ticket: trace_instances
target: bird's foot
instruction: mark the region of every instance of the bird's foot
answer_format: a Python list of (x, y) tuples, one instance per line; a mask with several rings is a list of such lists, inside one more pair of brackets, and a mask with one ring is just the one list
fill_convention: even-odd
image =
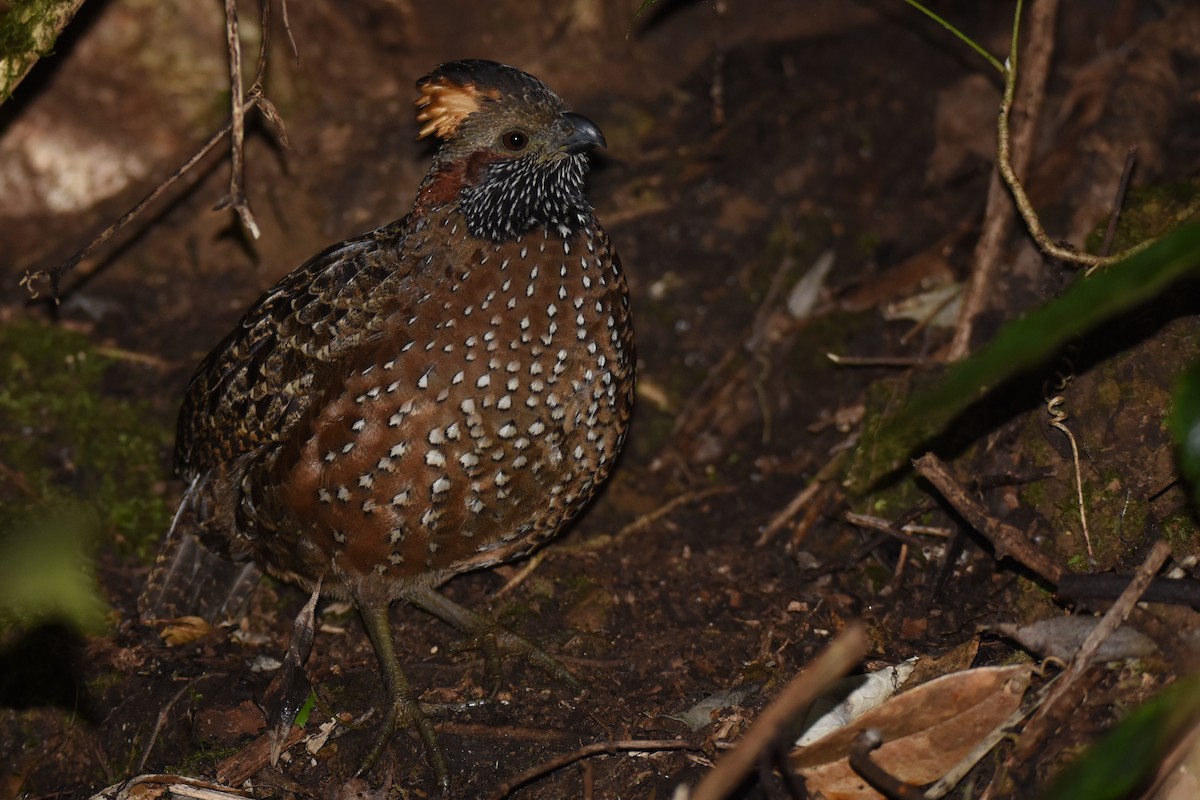
[(390, 697), (387, 711), (377, 730), (375, 741), (355, 773), (355, 777), (360, 777), (371, 769), (388, 746), (395, 732), (403, 728), (411, 728), (416, 730), (423, 742), (429, 762), (439, 786), (445, 793), (449, 788), (449, 772), (446, 760), (439, 743), (432, 722), (410, 691)]

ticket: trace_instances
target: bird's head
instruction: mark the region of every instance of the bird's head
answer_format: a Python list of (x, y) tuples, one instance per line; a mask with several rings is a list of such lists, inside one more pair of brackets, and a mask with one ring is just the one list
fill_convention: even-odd
[(567, 236), (590, 220), (591, 208), (583, 194), (583, 181), (587, 168), (586, 151), (606, 144), (600, 129), (587, 118), (567, 110), (564, 102), (542, 82), (523, 71), (491, 61), (469, 60), (444, 64), (417, 82), (420, 136), (437, 136), (442, 142), (422, 191), (422, 201), (434, 206), (457, 202), (473, 235), (498, 241), (519, 237), (536, 226), (546, 226)]

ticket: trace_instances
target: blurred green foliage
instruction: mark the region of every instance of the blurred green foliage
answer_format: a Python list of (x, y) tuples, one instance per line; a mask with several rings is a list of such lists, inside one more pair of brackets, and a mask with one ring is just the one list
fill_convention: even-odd
[(167, 525), (170, 515), (162, 492), (163, 456), (172, 436), (140, 402), (122, 399), (101, 389), (115, 361), (99, 352), (84, 335), (54, 326), (26, 321), (0, 327), (0, 628), (55, 618), (94, 630), (104, 607), (95, 584), (90, 552), (101, 539), (114, 552), (141, 552)]

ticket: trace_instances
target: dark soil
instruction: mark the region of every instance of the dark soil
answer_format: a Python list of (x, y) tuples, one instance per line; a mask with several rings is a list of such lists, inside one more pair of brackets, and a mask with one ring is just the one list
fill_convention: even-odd
[[(460, 650), (456, 632), (411, 607), (393, 608), (393, 631), (410, 679), (426, 702), (457, 706), (436, 717), (456, 797), (486, 797), (522, 772), (596, 741), (686, 738), (692, 750), (604, 754), (550, 771), (512, 796), (665, 798), (709, 772), (716, 742), (735, 742), (783, 685), (854, 619), (870, 631), (866, 668), (942, 654), (977, 638), (985, 625), (1065, 614), (1046, 586), (1004, 560), (911, 475), (855, 495), (836, 472), (810, 504), (766, 536), (767, 525), (839, 454), (858, 446), (860, 425), (899, 405), (912, 385), (930, 382), (953, 328), (881, 314), (898, 302), (968, 276), (991, 177), (999, 81), (967, 47), (903, 4), (765, 0), (746, 4), (662, 2), (635, 18), (636, 2), (293, 2), (287, 10), (301, 60), (293, 60), (276, 19), (266, 89), (287, 124), (288, 148), (259, 120), (246, 140), (247, 192), (263, 232), (250, 240), (229, 211), (212, 212), (229, 182), (224, 144), (135, 223), (63, 281), (62, 305), (26, 301), (21, 275), (60, 263), (169, 174), (224, 120), (228, 90), (220, 4), (93, 0), (0, 114), (0, 320), (7, 337), (0, 405), (0, 533), (22, 538), (59, 504), (78, 501), (91, 510), (95, 574), (111, 612), (102, 633), (79, 634), (71, 624), (17, 624), (0, 637), (0, 798), (84, 797), (142, 772), (216, 777), (218, 766), (263, 735), (260, 702), (273, 673), (257, 666), (282, 654), (304, 594), (293, 586), (264, 581), (240, 623), (172, 648), (136, 620), (135, 597), (181, 490), (169, 467), (174, 416), (191, 370), (263, 290), (318, 249), (403, 215), (430, 158), (415, 137), (413, 81), (438, 63), (464, 57), (492, 57), (535, 73), (604, 130), (610, 147), (595, 159), (589, 194), (629, 273), (636, 317), (640, 383), (634, 427), (617, 473), (586, 515), (543, 550), (535, 571), (499, 595), (527, 562), (455, 578), (443, 591), (544, 646), (587, 684), (583, 693), (510, 659), (492, 699), (480, 654)], [(938, 449), (989, 508), (1077, 571), (1132, 571), (1155, 539), (1169, 538), (1179, 561), (1197, 551), (1195, 526), (1163, 423), (1175, 378), (1199, 353), (1198, 293), (1186, 290), (1108, 326), (974, 410)], [(1185, 4), (1109, 0), (1063, 9), (1030, 189), (1050, 231), (1076, 243), (1105, 220), (1128, 145), (1145, 153), (1133, 182), (1141, 188), (1200, 181), (1197, 12)], [(1168, 641), (1163, 658), (1093, 669), (1091, 694), (1044, 751), (997, 778), (1009, 744), (980, 765), (959, 791), (1029, 797), (1116, 720), (1194, 665), (1197, 655)], [(436, 795), (419, 738), (403, 730), (363, 784), (348, 781), (372, 740), (376, 713), (309, 752), (300, 744), (252, 778), (256, 796)], [(326, 603), (308, 671), (318, 699), (306, 726), (357, 720), (383, 701), (376, 660), (353, 608)], [(975, 341), (1063, 290), (1076, 274), (1039, 256), (1016, 224)], [(1064, 394), (1082, 457), (1095, 560), (1083, 550), (1070, 442), (1048, 424), (1043, 400), (1058, 374), (1073, 376)], [(1011, 3), (946, 2), (936, 8), (995, 54), (1007, 52)], [(946, 529), (951, 538), (896, 539), (849, 524), (845, 511)], [(794, 288), (826, 252), (835, 261), (807, 316), (788, 312)], [(46, 384), (66, 367), (61, 354), (87, 353), (104, 367), (86, 381)], [(681, 716), (707, 696), (744, 688), (695, 730)], [(1167, 49), (1162, 68), (1133, 88), (1129, 65), (1150, 46)], [(826, 354), (913, 359), (918, 368), (836, 366)], [(985, 633), (973, 664), (1002, 663), (1019, 648)], [(1192, 611), (1151, 607), (1159, 631), (1196, 629)], [(789, 797), (778, 778), (749, 778), (737, 797)], [(257, 7), (241, 10), (249, 62), (258, 48)], [(126, 450), (99, 451), (100, 429)], [(87, 404), (56, 402), (83, 391)], [(34, 411), (20, 406), (40, 386)]]

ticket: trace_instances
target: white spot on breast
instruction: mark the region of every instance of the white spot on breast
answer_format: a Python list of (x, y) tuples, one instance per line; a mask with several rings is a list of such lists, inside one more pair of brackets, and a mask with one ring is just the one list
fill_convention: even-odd
[(479, 388), (484, 388), (490, 385), (490, 376), (485, 373), (478, 378), (475, 385)]
[(445, 455), (441, 450), (436, 449), (432, 449), (426, 452), (425, 462), (427, 465), (437, 467), (444, 467), (446, 462)]
[(444, 476), (435, 480), (431, 485), (431, 494), (435, 495), (447, 492), (450, 488), (450, 481)]

